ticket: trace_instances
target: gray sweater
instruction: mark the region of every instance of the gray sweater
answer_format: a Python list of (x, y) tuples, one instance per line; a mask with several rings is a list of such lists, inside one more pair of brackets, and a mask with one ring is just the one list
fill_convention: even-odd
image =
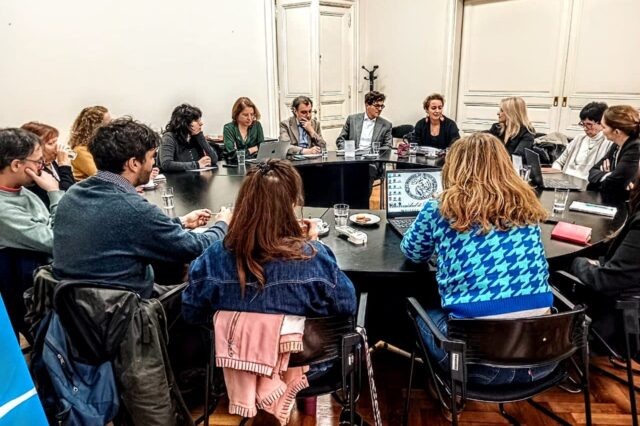
[(606, 155), (612, 143), (604, 137), (603, 133), (599, 132), (594, 138), (590, 138), (585, 134), (578, 135), (571, 141), (565, 150), (557, 160), (553, 163), (553, 167), (561, 170), (565, 173), (586, 180), (588, 177), (590, 169), (602, 158)]
[(9, 248), (16, 248), (43, 252), (51, 255), (53, 243), (53, 228), (58, 204), (65, 191), (55, 191), (47, 193), (50, 201), (50, 212), (36, 194), (23, 187), (16, 191), (0, 190), (0, 249)]
[(67, 193), (59, 205), (53, 244), (54, 273), (64, 279), (79, 279), (93, 282), (129, 286), (145, 298), (150, 297), (153, 288), (154, 276), (150, 263), (156, 261), (188, 263), (199, 255), (213, 242), (223, 238), (227, 230), (227, 223), (219, 222), (201, 235), (183, 229), (178, 218), (170, 218), (158, 207), (150, 203), (135, 192), (133, 186), (127, 187), (101, 179), (100, 173), (75, 185)]
[(162, 140), (159, 151), (159, 165), (162, 170), (166, 172), (177, 172), (196, 169), (200, 168), (198, 160), (206, 154), (211, 158), (211, 165), (215, 166), (218, 159), (216, 152), (207, 141), (202, 132), (196, 135), (191, 136), (187, 144), (178, 142), (176, 137), (172, 132), (167, 132), (162, 135)]

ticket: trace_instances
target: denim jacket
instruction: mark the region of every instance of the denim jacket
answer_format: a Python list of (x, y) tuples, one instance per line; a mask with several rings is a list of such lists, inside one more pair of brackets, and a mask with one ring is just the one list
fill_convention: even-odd
[(328, 247), (317, 241), (310, 241), (305, 248), (306, 254), (311, 254), (311, 247), (315, 247), (317, 254), (309, 260), (275, 260), (264, 264), (265, 286), (261, 289), (256, 278), (248, 271), (244, 297), (242, 297), (236, 265), (235, 255), (223, 247), (223, 241), (217, 241), (208, 247), (206, 251), (191, 264), (189, 271), (190, 284), (182, 294), (182, 309), (185, 320), (190, 323), (203, 324), (212, 321), (212, 314), (218, 310), (243, 311), (266, 313), (280, 313), (313, 317), (336, 315), (354, 315), (356, 310), (356, 299), (353, 285), (347, 276), (339, 269), (334, 255)]

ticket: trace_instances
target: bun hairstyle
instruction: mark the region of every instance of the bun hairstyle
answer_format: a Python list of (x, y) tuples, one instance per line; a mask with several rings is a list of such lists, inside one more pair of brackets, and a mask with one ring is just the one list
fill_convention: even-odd
[(608, 127), (619, 130), (632, 138), (637, 138), (640, 134), (640, 114), (633, 106), (627, 105), (618, 105), (607, 108), (603, 115), (603, 119)]

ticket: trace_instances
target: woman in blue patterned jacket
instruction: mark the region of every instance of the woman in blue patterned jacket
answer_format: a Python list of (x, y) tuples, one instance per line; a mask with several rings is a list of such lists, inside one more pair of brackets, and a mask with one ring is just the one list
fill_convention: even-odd
[[(424, 262), (437, 253), (437, 278), (442, 308), (426, 311), (446, 336), (447, 320), (450, 316), (458, 318), (514, 318), (548, 314), (553, 298), (548, 281), (548, 265), (544, 253), (539, 224), (547, 215), (532, 189), (517, 175), (504, 145), (494, 136), (484, 133), (475, 133), (454, 143), (447, 157), (443, 172), (443, 193), (436, 199), (426, 203), (401, 243), (402, 252), (414, 262)], [(476, 366), (468, 371), (468, 380), (483, 384), (497, 384), (529, 382), (544, 377), (553, 370), (553, 365), (532, 369), (502, 369), (486, 366)], [(448, 368), (447, 354), (435, 345), (433, 337), (425, 324), (421, 324), (421, 330), (427, 347), (444, 368)]]

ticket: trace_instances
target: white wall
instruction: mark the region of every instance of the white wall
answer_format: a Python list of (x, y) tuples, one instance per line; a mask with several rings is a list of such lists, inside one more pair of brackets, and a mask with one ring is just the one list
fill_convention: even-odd
[[(375, 88), (387, 96), (386, 107), (382, 115), (392, 121), (394, 125), (407, 124), (415, 124), (418, 119), (424, 116), (422, 102), (430, 93), (437, 92), (449, 97), (445, 90), (445, 80), (447, 49), (447, 29), (450, 19), (447, 12), (451, 0), (361, 0), (360, 5), (360, 31), (361, 63), (370, 69), (375, 65), (379, 65), (378, 76)], [(361, 69), (360, 97), (369, 90), (368, 82), (361, 78), (368, 74)]]
[(157, 129), (166, 125), (173, 107), (185, 101), (202, 108), (206, 134), (221, 134), (224, 123), (230, 121), (231, 107), (237, 96), (248, 96), (255, 102), (263, 115), (262, 122), (266, 135), (276, 135), (276, 105), (273, 98), (275, 92), (268, 57), (273, 55), (269, 30), (265, 23), (265, 15), (270, 19), (270, 3), (263, 0), (186, 0), (181, 2), (145, 0), (88, 1), (84, 0), (1, 0), (0, 13), (0, 127), (18, 126), (27, 121), (36, 120), (53, 125), (61, 131), (61, 141), (66, 141), (69, 129), (78, 112), (85, 106), (100, 104), (106, 106), (114, 116), (129, 115)]

